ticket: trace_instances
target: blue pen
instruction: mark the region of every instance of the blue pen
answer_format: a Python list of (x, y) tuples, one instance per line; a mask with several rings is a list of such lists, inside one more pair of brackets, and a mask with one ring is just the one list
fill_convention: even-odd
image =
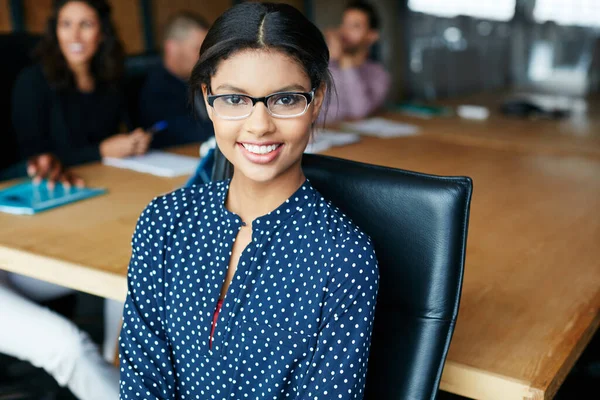
[(149, 128), (147, 132), (153, 135), (165, 130), (168, 126), (168, 125), (167, 121), (162, 120), (157, 122)]

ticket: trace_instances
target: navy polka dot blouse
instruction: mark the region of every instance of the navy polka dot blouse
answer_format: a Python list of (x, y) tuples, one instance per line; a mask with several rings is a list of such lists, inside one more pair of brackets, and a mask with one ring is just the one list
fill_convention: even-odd
[(307, 181), (285, 202), (274, 211), (253, 221), (252, 241), (243, 252), (219, 314), (211, 349), (209, 345), (213, 316), (228, 267), (232, 245), (242, 225), (241, 219), (224, 207), (229, 180), (181, 189), (152, 201), (142, 213), (133, 236), (131, 260), (128, 273), (128, 293), (120, 342), (121, 381), (120, 399), (361, 399), (363, 394), (378, 285), (378, 268), (371, 241), (348, 218), (319, 194)]

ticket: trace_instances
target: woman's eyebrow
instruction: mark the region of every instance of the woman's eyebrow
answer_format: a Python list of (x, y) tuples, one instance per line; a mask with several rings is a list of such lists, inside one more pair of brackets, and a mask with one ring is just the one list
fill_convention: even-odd
[[(217, 87), (214, 91), (218, 91), (222, 90), (237, 93), (244, 94), (248, 94), (248, 92), (238, 87), (228, 84), (222, 84)], [(306, 90), (302, 85), (298, 84), (294, 84), (283, 87), (271, 92), (272, 93), (286, 92), (295, 91), (305, 92)]]
[(215, 89), (215, 91), (224, 90), (233, 92), (237, 93), (248, 94), (246, 91), (240, 88), (236, 87), (232, 85), (226, 84), (222, 84)]
[(289, 85), (279, 89), (273, 92), (273, 93), (282, 92), (296, 91), (305, 92), (306, 90), (302, 85), (296, 84), (292, 84), (294, 85)]

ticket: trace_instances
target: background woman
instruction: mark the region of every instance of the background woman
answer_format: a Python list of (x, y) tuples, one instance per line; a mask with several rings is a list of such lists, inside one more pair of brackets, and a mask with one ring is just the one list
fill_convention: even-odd
[(24, 70), (17, 79), (13, 90), (12, 119), (22, 158), (49, 152), (56, 154), (63, 163), (68, 166), (98, 160), (102, 157), (123, 157), (145, 153), (152, 137), (140, 129), (127, 133), (119, 133), (121, 125), (128, 125), (125, 100), (119, 87), (124, 69), (124, 58), (123, 49), (110, 18), (110, 8), (105, 0), (63, 0), (57, 2), (37, 52), (40, 63)]

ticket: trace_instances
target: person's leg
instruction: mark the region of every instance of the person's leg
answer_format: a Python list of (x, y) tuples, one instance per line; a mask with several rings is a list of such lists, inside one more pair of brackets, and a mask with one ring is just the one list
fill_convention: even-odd
[(8, 272), (0, 269), (0, 285), (7, 285), (8, 283)]
[(8, 273), (8, 279), (9, 285), (27, 298), (37, 302), (42, 302), (55, 299), (57, 298), (74, 292), (74, 290), (61, 286), (33, 278), (18, 274), (12, 273)]
[(104, 299), (104, 335), (103, 354), (106, 361), (112, 364), (115, 360), (119, 335), (122, 323), (122, 319), (124, 304), (121, 302), (109, 299)]
[(4, 285), (0, 285), (0, 320), (3, 326), (0, 330), (0, 352), (30, 362), (35, 366), (43, 368), (54, 377), (61, 386), (67, 386), (78, 399), (85, 400), (102, 400), (119, 399), (119, 371), (102, 359), (97, 347), (84, 332), (82, 332), (70, 321), (31, 301)]

